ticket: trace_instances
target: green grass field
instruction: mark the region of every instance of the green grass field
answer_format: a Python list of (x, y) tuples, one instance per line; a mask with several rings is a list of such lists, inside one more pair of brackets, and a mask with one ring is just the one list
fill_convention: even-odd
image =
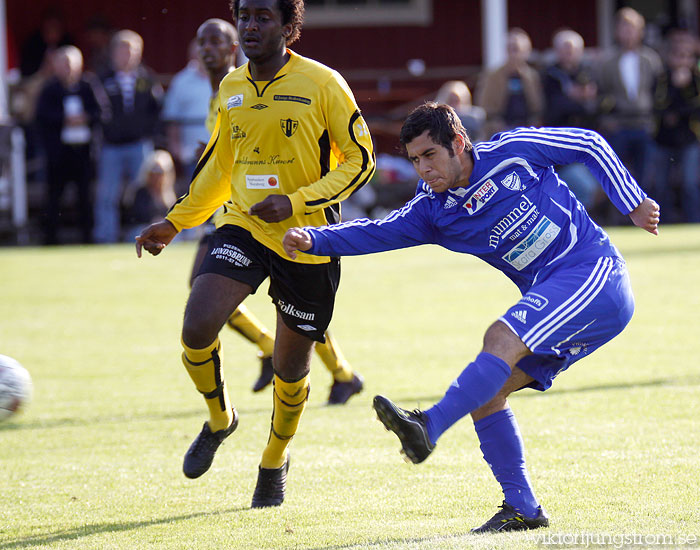
[[(260, 455), (268, 434), (272, 394), (252, 394), (249, 389), (259, 370), (254, 348), (227, 328), (222, 334), (230, 396), (242, 415), (239, 430), (221, 447), (211, 470), (199, 480), (187, 480), (181, 473), (182, 456), (206, 417), (205, 408), (180, 362), (179, 332), (194, 244), (174, 244), (158, 258), (137, 259), (131, 246), (0, 249), (0, 353), (18, 358), (33, 375), (35, 397), (24, 413), (0, 425), (0, 550), (20, 548), (83, 549), (344, 549), (545, 548), (579, 533), (619, 536), (662, 536), (678, 546), (700, 535), (698, 500), (700, 472), (700, 340), (697, 333), (700, 316), (700, 227), (665, 227), (657, 239), (635, 228), (617, 228), (610, 233), (628, 260), (637, 301), (636, 316), (621, 336), (559, 377), (549, 392), (524, 391), (510, 399), (525, 439), (529, 468), (538, 495), (551, 517), (551, 528), (536, 532), (475, 537), (468, 531), (492, 515), (503, 497), (482, 457), (470, 419), (464, 419), (443, 436), (429, 461), (416, 467), (400, 460), (398, 440), (375, 420), (370, 399), (381, 392), (407, 408), (431, 405), (479, 350), (484, 329), (519, 297), (516, 288), (494, 269), (472, 258), (430, 246), (346, 260), (332, 328), (351, 363), (365, 376), (365, 391), (343, 407), (325, 407), (330, 377), (317, 358), (312, 366), (313, 392), (294, 443), (287, 498), (279, 509), (250, 510)], [(264, 287), (246, 303), (270, 325), (275, 315)], [(549, 544), (535, 537), (550, 534)]]

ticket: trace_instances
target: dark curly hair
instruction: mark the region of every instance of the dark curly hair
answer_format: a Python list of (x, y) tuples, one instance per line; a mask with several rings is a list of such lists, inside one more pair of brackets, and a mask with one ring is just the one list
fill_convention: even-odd
[[(286, 44), (289, 45), (296, 41), (300, 35), (303, 22), (305, 9), (303, 0), (277, 0), (277, 6), (281, 13), (283, 26), (291, 23), (292, 31), (286, 39)], [(240, 0), (230, 0), (230, 7), (234, 22), (238, 20), (238, 15)]]

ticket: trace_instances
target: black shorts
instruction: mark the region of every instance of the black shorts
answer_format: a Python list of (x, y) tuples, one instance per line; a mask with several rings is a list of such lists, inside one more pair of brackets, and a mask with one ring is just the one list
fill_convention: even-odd
[(325, 342), (324, 334), (331, 320), (340, 276), (340, 260), (332, 257), (330, 263), (318, 264), (303, 264), (286, 260), (259, 242), (245, 229), (232, 225), (224, 225), (216, 230), (208, 239), (208, 251), (197, 274), (216, 273), (250, 285), (254, 294), (265, 278), (270, 277), (268, 293), (287, 327), (318, 342)]

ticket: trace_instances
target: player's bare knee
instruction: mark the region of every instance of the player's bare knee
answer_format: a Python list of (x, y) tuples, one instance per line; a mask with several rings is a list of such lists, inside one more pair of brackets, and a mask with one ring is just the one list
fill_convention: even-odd
[(182, 341), (189, 347), (195, 349), (202, 349), (208, 347), (217, 337), (221, 327), (213, 323), (212, 320), (197, 314), (196, 311), (187, 310), (184, 318), (182, 330)]
[(484, 336), (482, 351), (496, 356), (502, 359), (512, 367), (521, 359), (531, 353), (525, 345), (513, 331), (501, 321), (495, 321), (487, 330)]

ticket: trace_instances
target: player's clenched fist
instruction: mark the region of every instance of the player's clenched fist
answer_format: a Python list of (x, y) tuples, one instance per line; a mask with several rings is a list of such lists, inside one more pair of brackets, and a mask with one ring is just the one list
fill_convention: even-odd
[(176, 236), (178, 232), (172, 224), (166, 220), (152, 224), (143, 230), (139, 236), (135, 237), (136, 243), (136, 252), (139, 259), (142, 254), (142, 248), (154, 256), (159, 254), (172, 240)]
[(283, 245), (286, 252), (290, 258), (295, 259), (297, 256), (296, 251), (306, 251), (310, 249), (312, 245), (312, 239), (310, 234), (306, 231), (300, 228), (295, 227), (289, 229), (286, 233), (283, 239)]
[(647, 197), (639, 206), (632, 211), (629, 215), (635, 225), (653, 234), (658, 235), (658, 225), (660, 221), (660, 209), (658, 203)]

